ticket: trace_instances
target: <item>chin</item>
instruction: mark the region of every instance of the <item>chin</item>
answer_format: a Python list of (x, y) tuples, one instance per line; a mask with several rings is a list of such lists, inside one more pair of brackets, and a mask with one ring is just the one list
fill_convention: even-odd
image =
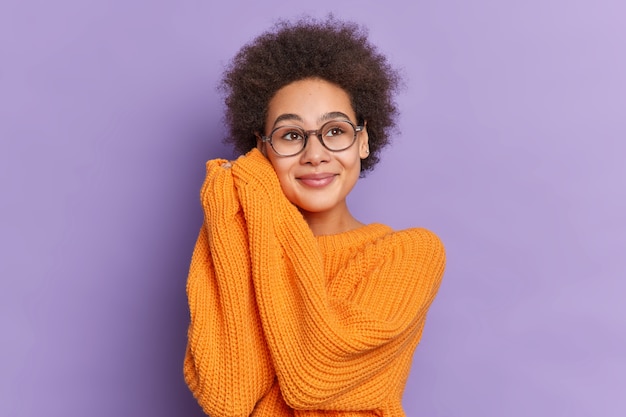
[(337, 205), (330, 204), (310, 203), (305, 203), (299, 202), (295, 204), (301, 212), (304, 212), (314, 214), (318, 214), (327, 212), (331, 212)]
[(302, 211), (310, 213), (316, 213), (323, 212), (328, 210), (328, 208), (313, 204), (304, 204), (296, 203), (295, 205), (297, 206), (300, 211)]

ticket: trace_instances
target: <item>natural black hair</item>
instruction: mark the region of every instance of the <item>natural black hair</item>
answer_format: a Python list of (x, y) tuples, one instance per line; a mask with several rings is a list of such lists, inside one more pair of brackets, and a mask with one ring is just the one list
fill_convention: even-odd
[(236, 151), (244, 154), (256, 146), (255, 132), (263, 132), (269, 102), (278, 90), (292, 82), (308, 78), (319, 78), (338, 85), (349, 94), (359, 124), (367, 120), (370, 155), (361, 163), (361, 172), (370, 171), (379, 160), (380, 150), (389, 143), (389, 137), (395, 127), (398, 111), (393, 99), (400, 82), (399, 73), (391, 67), (386, 58), (368, 40), (366, 30), (359, 25), (330, 16), (321, 21), (310, 18), (303, 18), (293, 22), (281, 21), (272, 29), (262, 34), (243, 47), (236, 55), (225, 70), (220, 87), (225, 96), (225, 121), (230, 133), (223, 141), (233, 145)]

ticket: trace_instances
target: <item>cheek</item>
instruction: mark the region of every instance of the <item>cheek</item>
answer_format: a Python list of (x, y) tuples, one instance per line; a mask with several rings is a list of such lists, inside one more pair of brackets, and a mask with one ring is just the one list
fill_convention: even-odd
[(278, 159), (270, 157), (269, 159), (275, 171), (283, 190), (289, 186), (291, 175), (290, 177), (291, 168), (291, 164), (286, 163), (285, 159)]
[(361, 161), (361, 159), (359, 155), (355, 153), (356, 154), (352, 155), (344, 160), (343, 163), (344, 168), (352, 173), (356, 173), (357, 177), (360, 173)]

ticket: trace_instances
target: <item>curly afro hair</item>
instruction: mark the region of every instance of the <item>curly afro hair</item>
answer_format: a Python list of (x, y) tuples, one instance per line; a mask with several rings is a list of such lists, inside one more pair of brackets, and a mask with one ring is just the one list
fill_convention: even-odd
[(331, 16), (322, 21), (304, 18), (292, 23), (285, 21), (278, 22), (275, 28), (264, 33), (243, 47), (225, 70), (220, 87), (225, 96), (226, 107), (224, 119), (230, 134), (223, 141), (233, 145), (236, 151), (244, 154), (256, 146), (255, 132), (263, 132), (269, 102), (278, 90), (292, 82), (308, 78), (319, 78), (338, 85), (349, 94), (359, 124), (367, 120), (370, 155), (361, 162), (361, 173), (371, 170), (379, 160), (380, 150), (389, 143), (389, 137), (396, 125), (395, 121), (398, 111), (393, 99), (400, 82), (399, 73), (389, 65), (386, 58), (368, 41), (366, 30), (354, 23), (340, 21)]

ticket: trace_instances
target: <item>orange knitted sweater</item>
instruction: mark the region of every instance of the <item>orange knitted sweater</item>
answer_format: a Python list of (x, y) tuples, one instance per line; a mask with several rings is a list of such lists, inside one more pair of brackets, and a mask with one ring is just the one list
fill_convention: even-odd
[(396, 232), (381, 224), (373, 224), (341, 234), (315, 237), (297, 208), (286, 199), (271, 165), (260, 152), (254, 150), (234, 162), (231, 169), (221, 167), (226, 160), (212, 160), (207, 163), (207, 176), (200, 195), (205, 217), (192, 258), (187, 285), (190, 319), (184, 369), (185, 380), (204, 411), (212, 417), (255, 416), (337, 416), (404, 416), (401, 399), (414, 351), (420, 339), (427, 311), (437, 292), (444, 268), (445, 258), (443, 246), (435, 235), (425, 229), (412, 229)]

